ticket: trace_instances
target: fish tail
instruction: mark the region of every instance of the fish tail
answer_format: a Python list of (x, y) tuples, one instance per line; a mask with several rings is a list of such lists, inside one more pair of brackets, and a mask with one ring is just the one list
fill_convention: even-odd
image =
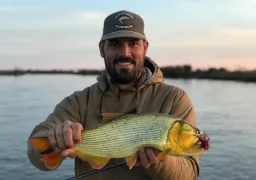
[(56, 169), (61, 163), (64, 159), (65, 158), (61, 155), (61, 151), (53, 148), (50, 143), (49, 139), (46, 137), (37, 137), (33, 138), (30, 138), (29, 141), (34, 148), (40, 152), (41, 156), (41, 161), (44, 162), (45, 166), (49, 169)]
[(55, 152), (45, 155), (43, 155), (42, 159), (41, 157), (41, 161), (45, 163), (45, 166), (49, 169), (56, 169), (61, 163), (64, 159), (65, 158), (61, 155), (61, 151), (56, 151)]

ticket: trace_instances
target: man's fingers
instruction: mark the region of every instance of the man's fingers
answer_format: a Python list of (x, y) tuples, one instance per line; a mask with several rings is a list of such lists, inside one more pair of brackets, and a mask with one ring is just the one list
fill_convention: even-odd
[(76, 142), (80, 142), (81, 138), (81, 131), (83, 130), (83, 126), (82, 125), (78, 123), (75, 123), (71, 125), (71, 127), (73, 131), (73, 141)]
[(54, 148), (59, 148), (60, 150), (64, 150), (68, 148), (70, 148), (74, 146), (74, 142), (80, 142), (81, 138), (81, 131), (83, 130), (83, 126), (82, 125), (78, 123), (74, 123), (70, 121), (66, 121), (64, 124), (60, 124), (56, 125), (54, 129), (48, 131), (47, 136), (51, 144)]
[(140, 160), (139, 153), (136, 160), (136, 161), (134, 165), (135, 166), (139, 166), (140, 164)]
[(151, 164), (155, 164), (159, 163), (159, 161), (156, 156), (152, 148), (145, 148), (145, 152), (149, 160), (150, 165)]
[(134, 166), (139, 166), (140, 164), (140, 160), (137, 159), (137, 160)]
[(73, 147), (74, 143), (73, 142), (73, 137), (72, 139), (73, 134), (72, 130), (69, 124), (66, 124), (63, 129), (63, 133), (65, 146), (69, 148)]
[(52, 129), (48, 131), (47, 136), (49, 140), (52, 147), (55, 148), (57, 147), (57, 141), (55, 137), (55, 131), (56, 130)]
[(141, 165), (142, 165), (147, 168), (151, 165), (150, 164), (146, 154), (144, 148), (140, 150), (139, 153), (140, 161)]
[(57, 147), (58, 145), (59, 149), (63, 150), (67, 148), (66, 147), (64, 141), (63, 129), (62, 125), (57, 125), (55, 128), (55, 134), (57, 142)]
[(71, 158), (75, 158), (76, 156), (76, 154), (74, 150), (72, 149), (67, 149), (62, 151), (62, 156)]
[(160, 150), (153, 148), (153, 149), (155, 156), (157, 156), (162, 152)]

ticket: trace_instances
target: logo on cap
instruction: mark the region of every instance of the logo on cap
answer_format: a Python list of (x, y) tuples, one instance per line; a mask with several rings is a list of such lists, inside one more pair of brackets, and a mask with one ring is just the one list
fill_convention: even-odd
[(134, 26), (132, 24), (128, 25), (124, 25), (124, 20), (130, 20), (135, 18), (129, 13), (127, 12), (122, 12), (118, 14), (113, 18), (118, 19), (118, 21), (119, 21), (121, 25), (117, 25), (116, 23), (115, 27), (118, 28), (124, 29), (131, 28)]

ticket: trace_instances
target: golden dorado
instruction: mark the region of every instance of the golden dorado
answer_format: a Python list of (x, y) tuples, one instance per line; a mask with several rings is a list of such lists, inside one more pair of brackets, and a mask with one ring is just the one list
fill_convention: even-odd
[[(160, 160), (164, 158), (168, 155), (181, 156), (197, 156), (201, 154), (209, 148), (208, 142), (209, 138), (206, 134), (191, 124), (177, 117), (170, 115), (158, 113), (132, 114), (126, 114), (104, 113), (103, 118), (104, 122), (98, 126), (88, 129), (83, 130), (81, 134), (81, 142), (74, 145), (73, 149), (75, 150), (77, 157), (84, 161), (88, 161), (94, 169), (100, 169), (106, 165), (111, 158), (125, 158), (130, 170), (135, 165), (137, 158), (137, 152), (144, 147), (154, 147), (162, 152), (156, 157)], [(49, 169), (54, 169), (59, 166), (63, 158), (60, 150), (52, 148), (47, 137), (37, 137), (29, 139), (29, 141), (42, 155), (42, 160)]]

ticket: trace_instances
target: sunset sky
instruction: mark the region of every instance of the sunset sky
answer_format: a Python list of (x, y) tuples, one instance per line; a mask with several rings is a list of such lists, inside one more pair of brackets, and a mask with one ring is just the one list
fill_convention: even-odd
[(117, 0), (99, 1), (95, 1), (75, 0), (71, 1), (63, 0), (46, 0), (42, 1), (22, 0), (0, 0), (0, 69), (12, 69), (15, 67), (26, 69), (30, 68), (35, 69), (70, 69), (93, 68), (101, 69), (104, 68), (103, 60), (100, 56), (98, 48), (98, 43), (101, 36), (104, 18), (109, 14), (115, 11), (123, 9), (132, 11), (142, 16), (145, 22), (145, 31), (150, 44), (149, 47), (148, 55), (161, 66), (191, 64), (194, 68), (225, 67), (229, 69), (236, 69), (241, 68), (252, 69), (256, 69), (256, 0), (184, 0), (146, 1), (130, 0), (121, 2)]

